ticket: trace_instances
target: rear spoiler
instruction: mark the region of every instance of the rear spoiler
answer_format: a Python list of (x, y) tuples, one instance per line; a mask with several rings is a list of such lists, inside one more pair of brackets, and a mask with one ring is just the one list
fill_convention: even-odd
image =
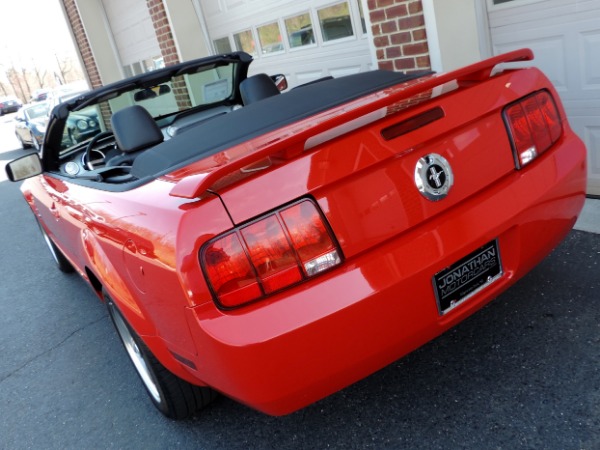
[[(328, 112), (321, 113), (312, 118), (305, 119), (287, 127), (288, 132), (282, 137), (278, 130), (252, 140), (256, 143), (256, 150), (229, 162), (208, 172), (195, 174), (184, 178), (177, 183), (170, 192), (171, 196), (189, 199), (197, 198), (207, 191), (217, 182), (230, 174), (292, 147), (304, 144), (309, 138), (350, 121), (354, 120), (425, 91), (433, 89), (449, 82), (455, 81), (460, 84), (481, 82), (490, 78), (496, 66), (500, 64), (533, 60), (533, 52), (529, 49), (521, 49), (490, 58), (474, 64), (450, 72), (423, 78), (412, 82), (403, 89), (396, 90), (388, 95), (373, 100), (367, 103), (356, 100), (338, 108), (341, 112), (337, 114), (332, 114)], [(306, 126), (309, 120), (311, 126)], [(249, 142), (241, 145), (248, 146)]]

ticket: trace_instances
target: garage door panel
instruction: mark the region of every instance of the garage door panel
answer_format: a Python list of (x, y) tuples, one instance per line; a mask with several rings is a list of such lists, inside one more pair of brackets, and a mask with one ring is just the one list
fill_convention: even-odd
[(556, 35), (541, 37), (530, 30), (529, 30), (503, 37), (500, 35), (494, 44), (494, 50), (495, 54), (503, 53), (525, 47), (531, 48), (534, 53), (536, 60), (536, 65), (541, 68), (551, 81), (559, 92), (567, 92), (569, 83), (567, 67), (568, 65), (566, 58), (567, 50), (566, 51), (567, 44), (564, 36)]
[[(253, 53), (254, 61), (250, 68), (250, 74), (261, 73), (285, 73), (291, 87), (329, 75), (337, 76), (373, 69), (373, 56), (368, 35), (363, 27), (358, 0), (305, 0), (300, 2), (293, 0), (223, 0), (219, 2), (212, 0), (200, 0), (211, 41), (218, 41), (219, 51), (244, 50)], [(241, 32), (245, 32), (243, 40), (239, 38)]]
[[(588, 13), (594, 13), (600, 6), (600, 0), (541, 0), (537, 2), (528, 2), (521, 0), (514, 0), (500, 7), (490, 9), (489, 20), (490, 27), (496, 29), (506, 26), (511, 27), (519, 24), (524, 25), (530, 22), (537, 23), (541, 22), (548, 23), (555, 25), (560, 25), (564, 19), (571, 20), (580, 20), (585, 19)], [(519, 8), (518, 14), (514, 13), (516, 8)]]
[(535, 2), (524, 0), (514, 0), (499, 7), (489, 7), (488, 14), (493, 48), (495, 54), (523, 47), (530, 47), (535, 55), (534, 64), (544, 71), (557, 88), (563, 102), (570, 123), (575, 131), (585, 141), (588, 151), (588, 194), (600, 195), (600, 0), (542, 0)]
[[(588, 149), (596, 149), (600, 148), (600, 120), (596, 120), (595, 123), (590, 122), (588, 118), (580, 118), (574, 117), (571, 121), (575, 131), (582, 137)], [(588, 159), (589, 170), (588, 189), (592, 195), (600, 195), (600, 152), (589, 152)]]
[(595, 90), (600, 90), (600, 30), (584, 33), (580, 33), (580, 52), (581, 56), (580, 60), (582, 65), (582, 90), (586, 91)]

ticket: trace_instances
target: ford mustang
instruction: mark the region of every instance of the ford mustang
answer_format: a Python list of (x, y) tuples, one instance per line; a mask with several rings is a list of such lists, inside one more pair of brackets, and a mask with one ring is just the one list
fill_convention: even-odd
[[(524, 67), (534, 56), (524, 48), (444, 74), (375, 71), (336, 78), (330, 77), (282, 91), (284, 76), (248, 75), (251, 57), (243, 52), (216, 56), (171, 66), (89, 91), (53, 108), (41, 151), (7, 163), (7, 174), (12, 181), (25, 180), (21, 188), (59, 270), (79, 273), (106, 305), (117, 332), (154, 405), (169, 418), (183, 418), (197, 412), (220, 393), (268, 414), (285, 415), (335, 392), (393, 362), (451, 328), (498, 296), (541, 261), (569, 233), (584, 203), (587, 151), (570, 127), (555, 88), (537, 68)], [(79, 117), (98, 117), (95, 132), (71, 138), (68, 123)]]

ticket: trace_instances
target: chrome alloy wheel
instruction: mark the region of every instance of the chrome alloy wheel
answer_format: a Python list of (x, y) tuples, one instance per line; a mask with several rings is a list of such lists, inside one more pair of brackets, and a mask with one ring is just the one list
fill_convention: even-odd
[(152, 371), (147, 364), (149, 364), (135, 339), (120, 313), (111, 301), (109, 307), (111, 310), (115, 326), (120, 337), (133, 364), (149, 393), (155, 402), (159, 404), (162, 403), (162, 396), (158, 386), (158, 383)]

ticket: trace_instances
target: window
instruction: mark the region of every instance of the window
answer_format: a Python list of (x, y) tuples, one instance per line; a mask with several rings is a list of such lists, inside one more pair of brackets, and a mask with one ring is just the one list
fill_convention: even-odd
[(349, 37), (354, 35), (350, 14), (349, 6), (347, 2), (342, 3), (318, 10), (318, 16), (324, 42)]
[(255, 43), (253, 35), (251, 30), (246, 30), (233, 35), (236, 48), (238, 50), (244, 51), (252, 55), (257, 55)]
[(123, 71), (126, 78), (136, 75), (152, 71), (156, 69), (163, 68), (165, 67), (164, 60), (162, 56), (156, 56), (151, 58), (150, 58), (127, 65), (123, 67)]
[(289, 18), (285, 20), (285, 25), (290, 47), (295, 48), (313, 44), (315, 43), (313, 28), (309, 13), (308, 12), (303, 14)]
[(261, 26), (257, 28), (259, 41), (261, 48), (263, 54), (267, 54), (284, 51), (282, 40), (281, 33), (279, 25), (277, 22), (273, 22), (273, 23)]
[(357, 0), (358, 4), (362, 29), (363, 34), (366, 34), (367, 32), (366, 25), (366, 21), (365, 21), (363, 9), (361, 0)]
[(232, 52), (232, 48), (228, 37), (222, 37), (224, 38), (217, 39), (213, 41), (213, 43), (215, 50), (217, 54), (225, 54), (230, 53)]

